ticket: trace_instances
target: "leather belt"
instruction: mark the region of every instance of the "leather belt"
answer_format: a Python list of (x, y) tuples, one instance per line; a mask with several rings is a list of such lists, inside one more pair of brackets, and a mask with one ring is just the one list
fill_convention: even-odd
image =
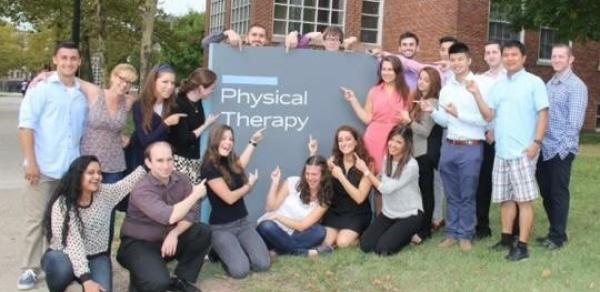
[(478, 145), (482, 143), (482, 140), (456, 140), (446, 139), (449, 144), (458, 145)]

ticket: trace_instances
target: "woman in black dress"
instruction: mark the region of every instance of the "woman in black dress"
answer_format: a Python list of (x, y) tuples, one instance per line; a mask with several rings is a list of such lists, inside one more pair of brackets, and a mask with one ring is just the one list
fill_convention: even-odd
[(168, 140), (174, 149), (175, 166), (178, 171), (188, 175), (193, 182), (199, 182), (200, 156), (200, 135), (207, 129), (217, 120), (219, 115), (214, 115), (210, 114), (206, 118), (202, 102), (212, 94), (217, 83), (217, 75), (211, 70), (204, 68), (197, 68), (182, 82), (176, 97), (174, 112), (184, 114), (179, 123), (170, 129)]
[(371, 189), (371, 182), (355, 166), (357, 156), (369, 165), (372, 161), (357, 130), (350, 126), (344, 125), (336, 130), (332, 156), (328, 161), (329, 166), (332, 172), (334, 193), (331, 205), (323, 218), (322, 223), (328, 229), (324, 244), (341, 248), (356, 245), (361, 234), (369, 225), (372, 215), (371, 207), (368, 196)]

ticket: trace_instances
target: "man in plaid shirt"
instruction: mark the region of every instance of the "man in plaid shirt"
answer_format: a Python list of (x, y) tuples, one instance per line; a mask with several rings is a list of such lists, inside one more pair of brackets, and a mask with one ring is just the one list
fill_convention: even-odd
[(565, 44), (558, 44), (553, 46), (551, 60), (552, 66), (555, 72), (554, 76), (546, 83), (550, 106), (548, 127), (542, 143), (541, 152), (536, 175), (545, 210), (550, 224), (548, 235), (536, 241), (549, 250), (553, 250), (561, 248), (567, 240), (566, 231), (570, 198), (569, 185), (572, 163), (578, 151), (579, 133), (583, 125), (588, 99), (588, 89), (582, 81), (572, 70), (572, 65), (574, 58), (571, 48)]

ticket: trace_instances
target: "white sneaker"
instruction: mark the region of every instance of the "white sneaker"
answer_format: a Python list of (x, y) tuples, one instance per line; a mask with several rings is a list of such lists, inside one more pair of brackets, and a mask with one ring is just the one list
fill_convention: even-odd
[(17, 284), (17, 288), (20, 290), (28, 290), (34, 288), (38, 280), (38, 275), (35, 271), (31, 269), (26, 269), (21, 275), (18, 280)]

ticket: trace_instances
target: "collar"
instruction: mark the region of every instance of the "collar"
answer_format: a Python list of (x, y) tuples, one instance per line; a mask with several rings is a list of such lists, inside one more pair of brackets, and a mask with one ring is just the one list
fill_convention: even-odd
[[(55, 71), (51, 73), (51, 74), (47, 79), (49, 83), (57, 83), (64, 87), (68, 87), (60, 80), (58, 73), (58, 72)], [(75, 78), (74, 86), (76, 89), (80, 89), (80, 85), (78, 79), (79, 78)]]
[(513, 80), (516, 78), (518, 78), (523, 75), (524, 75), (526, 71), (525, 68), (523, 68), (511, 76), (508, 75), (508, 73), (506, 74), (507, 78), (508, 79), (512, 81)]
[[(458, 85), (462, 86), (463, 84), (456, 79), (456, 75), (454, 74), (453, 74), (450, 82), (456, 85)], [(465, 77), (465, 80), (472, 80), (474, 79), (474, 75), (470, 70)]]
[(571, 67), (564, 72), (560, 74), (559, 73), (555, 73), (551, 80), (552, 83), (557, 84), (563, 82), (561, 83), (565, 83), (570, 77), (573, 73)]
[(492, 70), (490, 69), (483, 73), (482, 75), (484, 75), (488, 77), (496, 79), (506, 75), (506, 69), (503, 67), (501, 67), (498, 74), (496, 76), (492, 75)]

